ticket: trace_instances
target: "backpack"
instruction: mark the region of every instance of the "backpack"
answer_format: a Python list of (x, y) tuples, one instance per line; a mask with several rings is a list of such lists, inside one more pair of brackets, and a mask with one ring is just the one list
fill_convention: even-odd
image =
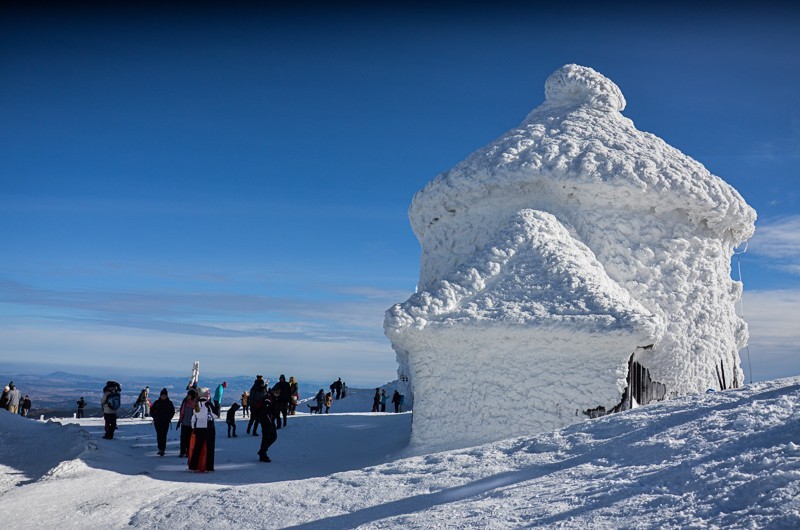
[(120, 387), (117, 383), (111, 384), (110, 381), (107, 385), (108, 390), (110, 392), (106, 399), (106, 404), (110, 410), (116, 410), (120, 408), (121, 402)]

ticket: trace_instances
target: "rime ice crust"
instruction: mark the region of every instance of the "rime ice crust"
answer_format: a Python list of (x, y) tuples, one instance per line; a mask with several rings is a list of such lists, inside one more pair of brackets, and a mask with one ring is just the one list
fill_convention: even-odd
[[(672, 396), (718, 388), (723, 376), (727, 386), (742, 379), (738, 352), (747, 342), (746, 324), (734, 314), (742, 286), (730, 280), (730, 258), (735, 246), (753, 234), (755, 213), (734, 189), (698, 163), (651, 134), (639, 131), (620, 112), (626, 103), (617, 85), (590, 68), (568, 64), (551, 75), (546, 82), (546, 101), (528, 115), (523, 123), (429, 183), (415, 195), (408, 215), (422, 247), (419, 293), (388, 310), (384, 328), (397, 352), (401, 373), (410, 375), (414, 391), (413, 442), (420, 445), (464, 446), (464, 430), (477, 442), (559, 427), (585, 417), (574, 413), (596, 407), (612, 408), (623, 397), (631, 354)], [(511, 398), (532, 404), (533, 410), (523, 418), (496, 401)], [(465, 406), (475, 398), (494, 416), (489, 419)], [(429, 421), (443, 422), (435, 431), (424, 426)], [(448, 400), (458, 400), (460, 405), (448, 411)], [(486, 385), (494, 387), (494, 393), (481, 391)]]

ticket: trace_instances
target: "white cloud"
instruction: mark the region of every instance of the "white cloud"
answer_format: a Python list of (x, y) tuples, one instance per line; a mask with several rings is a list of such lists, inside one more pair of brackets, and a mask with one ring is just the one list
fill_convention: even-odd
[(9, 362), (34, 362), (41, 365), (68, 365), (78, 372), (88, 367), (95, 373), (99, 368), (107, 370), (107, 377), (112, 378), (122, 370), (136, 374), (182, 375), (186, 373), (194, 360), (200, 360), (205, 372), (211, 374), (245, 375), (259, 373), (274, 374), (284, 372), (294, 372), (306, 380), (323, 380), (341, 376), (354, 386), (383, 384), (396, 378), (397, 363), (388, 341), (317, 341), (304, 338), (281, 338), (246, 336), (220, 337), (206, 337), (150, 330), (88, 325), (77, 326), (54, 325), (46, 327), (18, 325), (0, 327), (0, 341), (4, 346), (5, 360)]
[(789, 260), (796, 261), (800, 260), (800, 215), (794, 215), (780, 218), (767, 222), (759, 222), (754, 236), (750, 242), (748, 249), (749, 252), (777, 260)]
[(749, 345), (750, 363), (747, 358), (747, 349), (741, 352), (743, 368), (749, 372), (749, 365), (752, 365), (752, 380), (771, 380), (800, 374), (800, 309), (800, 290), (772, 290), (770, 291), (745, 291), (743, 299), (743, 311), (750, 330), (750, 341)]

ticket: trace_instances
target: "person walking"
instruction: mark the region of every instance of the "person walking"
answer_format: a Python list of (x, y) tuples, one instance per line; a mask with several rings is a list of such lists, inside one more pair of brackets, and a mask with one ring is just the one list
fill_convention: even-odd
[[(228, 432), (228, 437), (237, 437), (236, 432), (236, 421), (235, 419), (236, 413), (240, 407), (239, 408), (239, 404), (234, 402), (231, 406), (227, 412), (226, 417), (226, 421)], [(231, 432), (233, 433), (231, 436)]]
[(160, 393), (159, 398), (151, 405), (150, 413), (156, 433), (158, 452), (159, 456), (164, 456), (167, 440), (167, 435), (170, 428), (171, 419), (175, 416), (175, 407), (169, 398), (167, 389), (163, 388)]
[(325, 413), (328, 414), (329, 410), (332, 405), (333, 398), (331, 393), (330, 392), (326, 394), (325, 399)]
[(192, 420), (197, 396), (197, 392), (194, 388), (190, 387), (180, 406), (179, 416), (176, 428), (180, 430), (180, 436), (179, 457), (188, 457), (192, 430)]
[(323, 389), (321, 388), (315, 397), (315, 400), (317, 404), (318, 409), (317, 409), (319, 413), (322, 413), (323, 405), (324, 407), (325, 398), (325, 394)]
[(381, 389), (380, 400), (380, 412), (386, 412), (386, 406), (387, 400), (388, 398), (386, 394), (385, 389)]
[(250, 396), (249, 401), (251, 405), (251, 415), (246, 432), (251, 435), (251, 428), (252, 430), (252, 436), (258, 436), (258, 427), (260, 423), (258, 420), (255, 409), (263, 404), (263, 399), (268, 390), (262, 375), (257, 375), (253, 385), (250, 390)]
[(278, 402), (279, 393), (266, 391), (257, 403), (254, 400), (253, 415), (262, 427), (262, 438), (258, 454), (260, 462), (272, 462), (267, 453), (269, 448), (277, 439), (277, 429), (275, 425), (275, 419), (278, 415), (280, 410)]
[(399, 413), (400, 411), (400, 406), (402, 402), (402, 397), (399, 392), (400, 391), (395, 390), (392, 399), (392, 403), (394, 404), (395, 412), (395, 413)]
[(333, 383), (332, 387), (335, 392), (335, 398), (336, 400), (340, 399), (341, 395), (342, 387), (342, 381), (339, 377), (337, 381)]
[(86, 402), (82, 396), (76, 403), (77, 405), (77, 411), (76, 418), (83, 418), (84, 416), (84, 410), (86, 406)]
[(194, 413), (192, 419), (192, 441), (190, 445), (188, 468), (194, 471), (214, 471), (215, 433), (214, 419), (219, 419), (214, 406), (209, 403), (210, 391), (207, 387), (199, 391), (199, 397), (194, 407)]

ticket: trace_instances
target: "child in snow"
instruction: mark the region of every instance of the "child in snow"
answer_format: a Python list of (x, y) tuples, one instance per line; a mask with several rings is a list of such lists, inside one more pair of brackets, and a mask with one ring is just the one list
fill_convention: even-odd
[[(228, 429), (228, 437), (237, 437), (236, 432), (236, 426), (235, 417), (236, 413), (240, 407), (239, 404), (234, 402), (231, 406), (227, 412), (226, 417), (226, 421)], [(234, 433), (231, 435), (231, 431)]]
[(329, 410), (332, 405), (332, 393), (328, 392), (325, 397), (325, 413), (327, 414)]

